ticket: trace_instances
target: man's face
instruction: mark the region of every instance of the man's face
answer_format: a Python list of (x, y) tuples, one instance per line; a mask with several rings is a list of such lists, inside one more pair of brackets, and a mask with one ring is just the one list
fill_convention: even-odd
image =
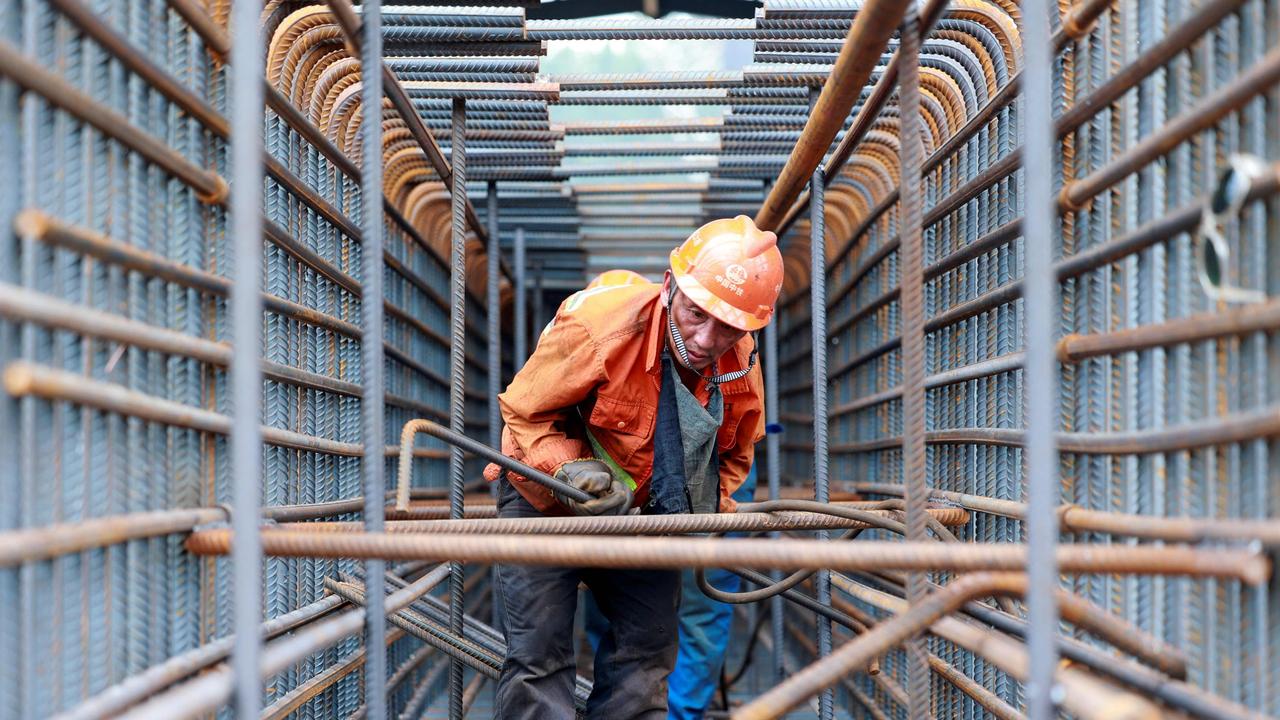
[[(677, 327), (683, 338), (691, 367), (700, 373), (710, 366), (712, 362), (728, 351), (745, 336), (746, 332), (726, 324), (707, 313), (691, 301), (677, 289), (672, 304), (671, 313)], [(671, 289), (672, 279), (668, 271), (663, 284), (663, 298), (667, 297)]]

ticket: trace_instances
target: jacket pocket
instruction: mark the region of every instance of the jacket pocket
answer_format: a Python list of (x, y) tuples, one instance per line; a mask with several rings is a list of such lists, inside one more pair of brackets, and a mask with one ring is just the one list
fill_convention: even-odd
[(606, 396), (599, 396), (588, 420), (591, 433), (610, 458), (631, 473), (643, 472), (643, 468), (629, 467), (635, 454), (652, 438), (656, 409), (643, 403)]
[[(623, 400), (599, 394), (588, 421), (589, 424), (607, 434), (620, 434), (645, 439), (651, 435), (656, 409), (641, 402)], [(598, 434), (597, 439), (604, 441)]]
[(742, 416), (730, 413), (730, 406), (726, 403), (725, 410), (725, 417), (717, 434), (718, 448), (721, 452), (735, 446), (738, 427)]

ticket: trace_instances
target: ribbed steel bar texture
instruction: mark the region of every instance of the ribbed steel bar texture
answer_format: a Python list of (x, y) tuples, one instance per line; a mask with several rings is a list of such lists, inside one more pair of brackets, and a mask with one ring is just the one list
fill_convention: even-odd
[[(902, 470), (906, 504), (906, 537), (914, 542), (926, 538), (924, 506), (926, 501), (929, 466), (925, 442), (926, 418), (924, 304), (923, 272), (924, 268), (923, 201), (921, 164), (923, 159), (919, 61), (919, 7), (913, 2), (904, 15), (898, 58), (900, 133), (900, 198), (902, 249), (900, 266), (902, 322), (902, 405), (903, 409)], [(906, 682), (908, 695), (908, 715), (913, 720), (923, 720), (933, 703), (926, 662), (927, 644), (923, 638), (913, 638), (907, 644)], [(913, 609), (926, 602), (928, 577), (921, 573), (912, 573), (907, 579), (907, 598)], [(811, 191), (810, 206), (817, 200)], [(822, 315), (825, 320), (825, 296)]]
[[(451, 155), (452, 176), (451, 181), (452, 217), (451, 271), (450, 431), (461, 434), (465, 432), (465, 408), (464, 387), (466, 383), (464, 349), (466, 331), (465, 324), (466, 268), (465, 264), (467, 195), (465, 182), (467, 177), (465, 136), (467, 100), (455, 97), (453, 104)], [(457, 519), (463, 516), (464, 457), (462, 447), (450, 446), (450, 519)], [(464, 569), (460, 562), (450, 562), (450, 630), (456, 634), (462, 633)], [(455, 658), (450, 660), (449, 683), (449, 713), (451, 720), (462, 720), (463, 664)]]
[[(384, 397), (385, 389), (382, 338), (384, 329), (383, 306), (377, 299), (383, 296), (383, 266), (375, 260), (383, 255), (384, 218), (381, 208), (383, 181), (383, 72), (365, 71), (362, 75), (362, 142), (361, 209), (364, 259), (362, 280), (368, 300), (361, 304), (363, 390), (362, 399), (364, 524), (369, 532), (380, 532), (384, 525), (385, 462), (382, 456), (385, 419)], [(383, 639), (386, 633), (386, 617), (382, 606), (376, 603), (367, 607), (363, 649), (365, 656), (363, 675), (365, 705), (368, 716), (375, 719), (386, 717), (386, 653)], [(366, 0), (361, 6), (361, 69), (382, 68), (383, 19), (380, 0)], [(383, 595), (385, 562), (370, 558), (364, 565), (370, 591), (376, 598)]]

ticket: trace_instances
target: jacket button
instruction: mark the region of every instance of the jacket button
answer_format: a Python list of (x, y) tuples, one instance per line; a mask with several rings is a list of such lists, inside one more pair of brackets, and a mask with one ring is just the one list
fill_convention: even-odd
[(626, 425), (625, 421), (619, 421), (616, 426), (620, 429), (625, 429)]

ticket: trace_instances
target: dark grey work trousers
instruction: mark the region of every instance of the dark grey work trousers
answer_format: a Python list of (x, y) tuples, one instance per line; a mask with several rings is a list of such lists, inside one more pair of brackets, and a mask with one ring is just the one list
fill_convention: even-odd
[[(610, 630), (602, 639), (595, 657), (593, 689), (586, 708), (586, 718), (663, 720), (667, 715), (667, 679), (674, 666), (677, 652), (680, 574), (675, 571), (571, 568), (504, 565), (499, 567), (500, 593), (505, 606), (507, 654), (496, 690), (496, 716), (502, 720), (571, 720), (575, 717), (573, 693), (576, 671), (573, 643), (573, 629), (579, 582), (585, 583), (610, 624)], [(542, 515), (503, 478), (499, 480), (498, 517), (537, 517)]]

